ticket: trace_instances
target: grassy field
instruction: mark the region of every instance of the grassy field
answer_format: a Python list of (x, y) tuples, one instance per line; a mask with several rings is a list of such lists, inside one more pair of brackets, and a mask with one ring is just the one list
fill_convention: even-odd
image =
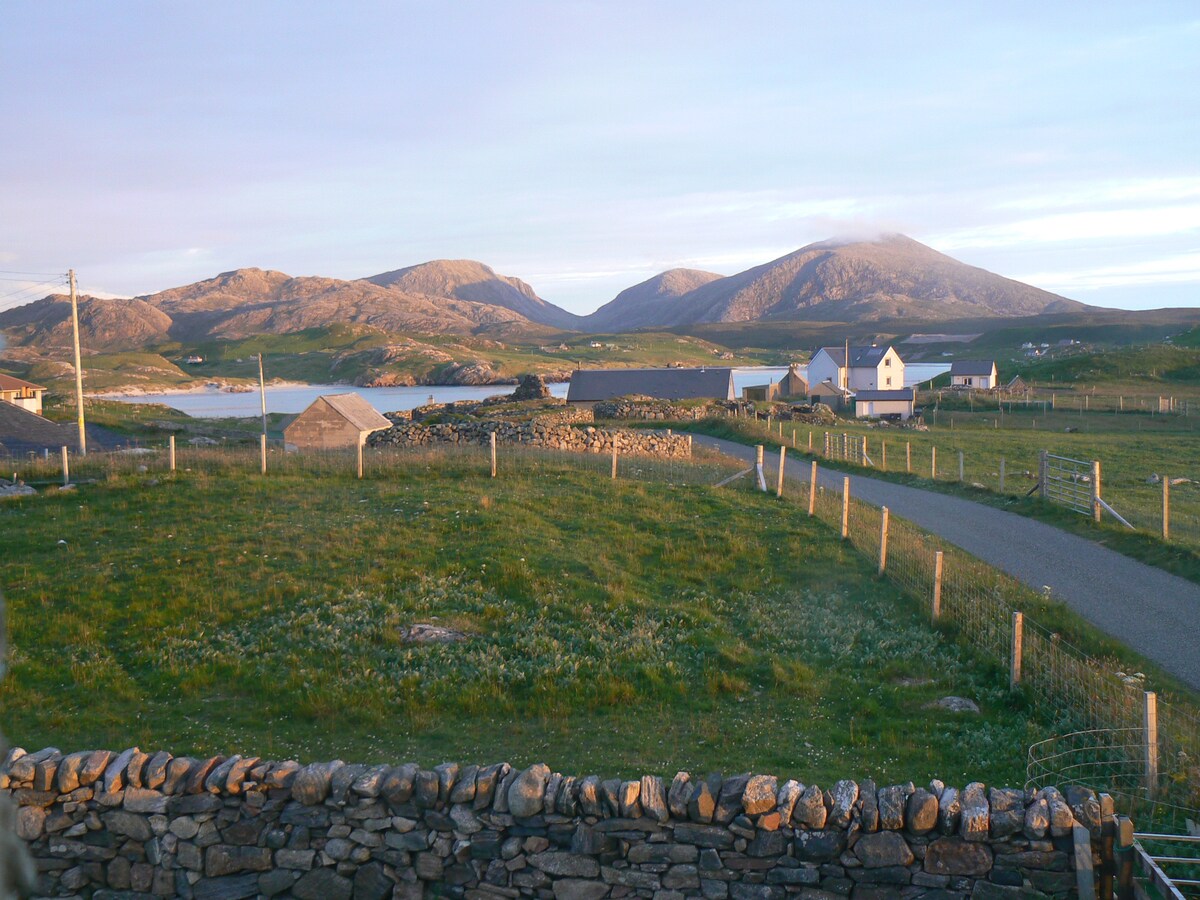
[[(502, 457), (501, 478), (489, 479), (482, 455), (425, 456), (369, 454), (366, 479), (356, 481), (347, 458), (290, 459), (263, 478), (253, 458), (186, 451), (174, 476), (154, 457), (78, 488), (0, 504), (8, 546), (0, 565), (13, 642), (11, 674), (1, 694), (8, 737), (24, 747), (167, 747), (178, 753), (237, 752), (304, 758), (534, 761), (572, 772), (773, 771), (827, 783), (836, 777), (872, 775), (881, 780), (1022, 782), (1025, 746), (1042, 735), (1044, 724), (1008, 692), (1004, 676), (926, 625), (922, 611), (820, 523), (765, 494), (696, 484), (697, 469), (630, 463), (616, 483), (608, 479), (606, 458)], [(417, 645), (404, 638), (415, 623), (442, 624), (468, 635), (462, 643)], [(926, 707), (948, 693), (977, 699), (984, 713), (965, 717)], [(698, 472), (713, 481), (719, 467)]]

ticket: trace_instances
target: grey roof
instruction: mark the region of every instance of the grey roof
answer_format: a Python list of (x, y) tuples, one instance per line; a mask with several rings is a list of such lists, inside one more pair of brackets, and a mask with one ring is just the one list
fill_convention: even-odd
[(914, 401), (915, 391), (909, 388), (894, 390), (860, 390), (855, 393), (855, 401)]
[(986, 376), (991, 375), (995, 366), (994, 360), (957, 360), (952, 362), (951, 376)]
[[(887, 345), (884, 346), (850, 346), (850, 368), (866, 367), (876, 368), (891, 346)], [(844, 346), (819, 348), (826, 352), (837, 366), (844, 368), (846, 355)]]
[(819, 384), (814, 386), (810, 386), (810, 393), (815, 394), (832, 393), (839, 394), (843, 397), (848, 397), (852, 396), (854, 392), (847, 388), (836, 385), (829, 379), (826, 379)]
[[(75, 423), (57, 423), (12, 403), (0, 401), (0, 455), (20, 455), (30, 452), (40, 452), (45, 449), (56, 451), (62, 446), (67, 446), (73, 454), (78, 444), (78, 429)], [(118, 439), (112, 433), (92, 425), (87, 425), (86, 432), (89, 449), (103, 449), (117, 445)]]
[(391, 427), (392, 423), (380, 413), (367, 401), (355, 392), (342, 393), (344, 394), (322, 395), (317, 400), (323, 400), (344, 418), (361, 431), (373, 431)]
[(567, 402), (594, 402), (632, 395), (639, 395), (672, 400), (707, 398), (730, 400), (734, 398), (732, 368), (670, 368), (577, 370), (572, 373), (567, 398)]

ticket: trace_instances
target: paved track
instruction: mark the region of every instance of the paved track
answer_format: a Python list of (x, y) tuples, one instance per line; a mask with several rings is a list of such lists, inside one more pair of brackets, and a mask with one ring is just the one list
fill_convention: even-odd
[[(1035, 520), (961, 498), (851, 474), (851, 496), (889, 510), (1013, 576), (1038, 591), (1049, 585), (1054, 595), (1100, 629), (1123, 642), (1200, 691), (1200, 585), (1139, 562), (1095, 543)], [(696, 434), (693, 441), (753, 463), (755, 448)], [(845, 472), (821, 469), (818, 483), (840, 493)], [(788, 480), (808, 484), (808, 464), (796, 465)], [(769, 473), (776, 473), (778, 455), (767, 452), (766, 467)], [(767, 484), (774, 486), (777, 474), (770, 474)]]

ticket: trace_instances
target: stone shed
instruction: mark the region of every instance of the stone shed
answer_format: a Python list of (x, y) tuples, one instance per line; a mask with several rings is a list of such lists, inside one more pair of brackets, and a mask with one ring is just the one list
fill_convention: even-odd
[(325, 450), (354, 448), (363, 444), (371, 433), (391, 427), (392, 423), (381, 414), (357, 393), (346, 393), (320, 396), (284, 429), (285, 446), (290, 450)]

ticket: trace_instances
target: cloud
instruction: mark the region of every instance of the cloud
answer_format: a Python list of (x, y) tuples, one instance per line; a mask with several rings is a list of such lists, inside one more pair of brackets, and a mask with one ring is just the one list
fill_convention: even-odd
[(932, 237), (929, 241), (944, 250), (1002, 247), (1125, 238), (1167, 237), (1200, 230), (1200, 202), (1175, 205), (1059, 213), (950, 232)]
[(1122, 265), (1104, 266), (1086, 269), (1051, 272), (1040, 272), (1019, 276), (1019, 280), (1054, 291), (1084, 291), (1118, 287), (1173, 284), (1200, 284), (1200, 251), (1192, 251), (1174, 256)]

